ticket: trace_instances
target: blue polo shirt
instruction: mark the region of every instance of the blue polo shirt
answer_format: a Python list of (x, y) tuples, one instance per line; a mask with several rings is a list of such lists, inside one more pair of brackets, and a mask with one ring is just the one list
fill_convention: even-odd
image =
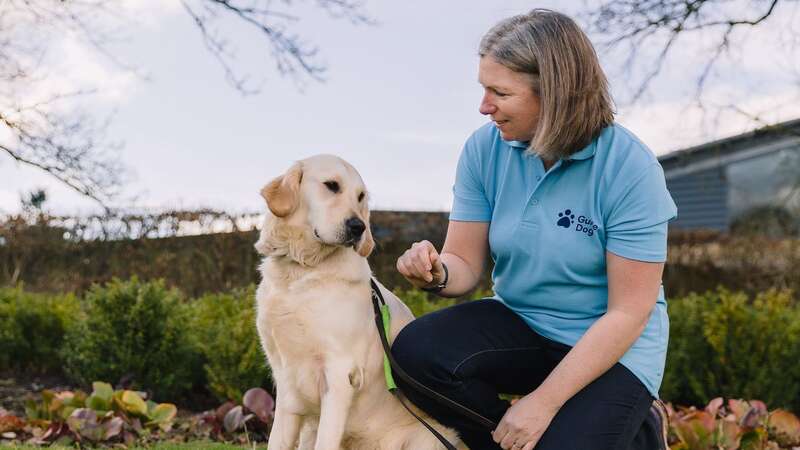
[[(667, 190), (663, 170), (653, 153), (630, 132), (617, 124), (606, 127), (590, 144), (567, 159), (558, 160), (546, 173), (541, 158), (525, 152), (527, 143), (503, 140), (494, 123), (488, 123), (473, 133), (464, 146), (458, 165), (450, 220), (490, 222), (489, 237), (490, 251), (495, 264), (492, 276), (496, 298), (518, 314), (538, 333), (554, 341), (574, 346), (592, 324), (608, 310), (606, 250), (629, 259), (651, 262), (666, 261), (667, 223), (677, 215), (676, 206)], [(663, 377), (669, 330), (666, 301), (662, 285), (657, 301), (644, 331), (619, 361), (635, 374), (656, 398)]]

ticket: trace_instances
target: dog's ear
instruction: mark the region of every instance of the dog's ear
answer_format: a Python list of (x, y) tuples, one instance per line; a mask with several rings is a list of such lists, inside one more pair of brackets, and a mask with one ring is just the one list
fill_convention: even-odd
[(356, 246), (356, 250), (359, 255), (366, 258), (370, 255), (374, 248), (375, 244), (371, 231), (370, 221), (369, 218), (370, 214), (367, 205), (367, 200), (364, 198), (364, 205), (362, 209), (362, 216), (366, 226), (365, 230), (358, 245)]
[(261, 190), (261, 194), (267, 202), (268, 207), (273, 214), (278, 217), (285, 217), (292, 213), (297, 208), (299, 201), (299, 192), (303, 174), (302, 165), (299, 161), (293, 165), (285, 174), (274, 179)]
[(368, 225), (356, 249), (357, 253), (363, 257), (368, 257), (373, 250), (375, 245), (373, 237)]

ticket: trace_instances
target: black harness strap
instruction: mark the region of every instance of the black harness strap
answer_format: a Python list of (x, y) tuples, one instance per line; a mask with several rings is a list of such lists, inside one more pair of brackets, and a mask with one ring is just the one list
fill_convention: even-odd
[[(429, 388), (408, 375), (397, 363), (392, 355), (384, 327), (381, 311), (381, 305), (387, 305), (375, 281), (371, 279), (372, 295), (372, 301), (375, 314), (375, 319), (384, 351), (394, 374), (420, 392), (433, 399), (490, 431), (495, 429), (496, 425), (493, 421)], [(400, 400), (402, 405), (444, 444), (448, 450), (456, 450), (451, 444), (426, 422), (411, 410), (402, 399), (399, 388), (389, 389), (393, 395)]]

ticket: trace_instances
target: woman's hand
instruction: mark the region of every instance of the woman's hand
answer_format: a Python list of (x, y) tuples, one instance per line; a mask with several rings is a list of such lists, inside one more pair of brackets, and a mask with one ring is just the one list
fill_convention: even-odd
[(505, 450), (532, 450), (540, 439), (559, 409), (551, 405), (540, 397), (535, 390), (529, 394), (513, 403), (503, 416), (497, 427), (492, 433), (493, 440)]
[(418, 288), (426, 287), (435, 285), (444, 280), (444, 270), (440, 256), (433, 245), (428, 241), (424, 240), (415, 243), (398, 258), (396, 265), (397, 270), (414, 286)]

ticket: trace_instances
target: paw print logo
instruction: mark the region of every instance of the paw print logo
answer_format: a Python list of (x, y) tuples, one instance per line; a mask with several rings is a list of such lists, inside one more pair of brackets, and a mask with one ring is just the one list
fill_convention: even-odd
[(559, 218), (557, 225), (565, 228), (569, 228), (574, 223), (575, 215), (568, 209), (558, 214)]

